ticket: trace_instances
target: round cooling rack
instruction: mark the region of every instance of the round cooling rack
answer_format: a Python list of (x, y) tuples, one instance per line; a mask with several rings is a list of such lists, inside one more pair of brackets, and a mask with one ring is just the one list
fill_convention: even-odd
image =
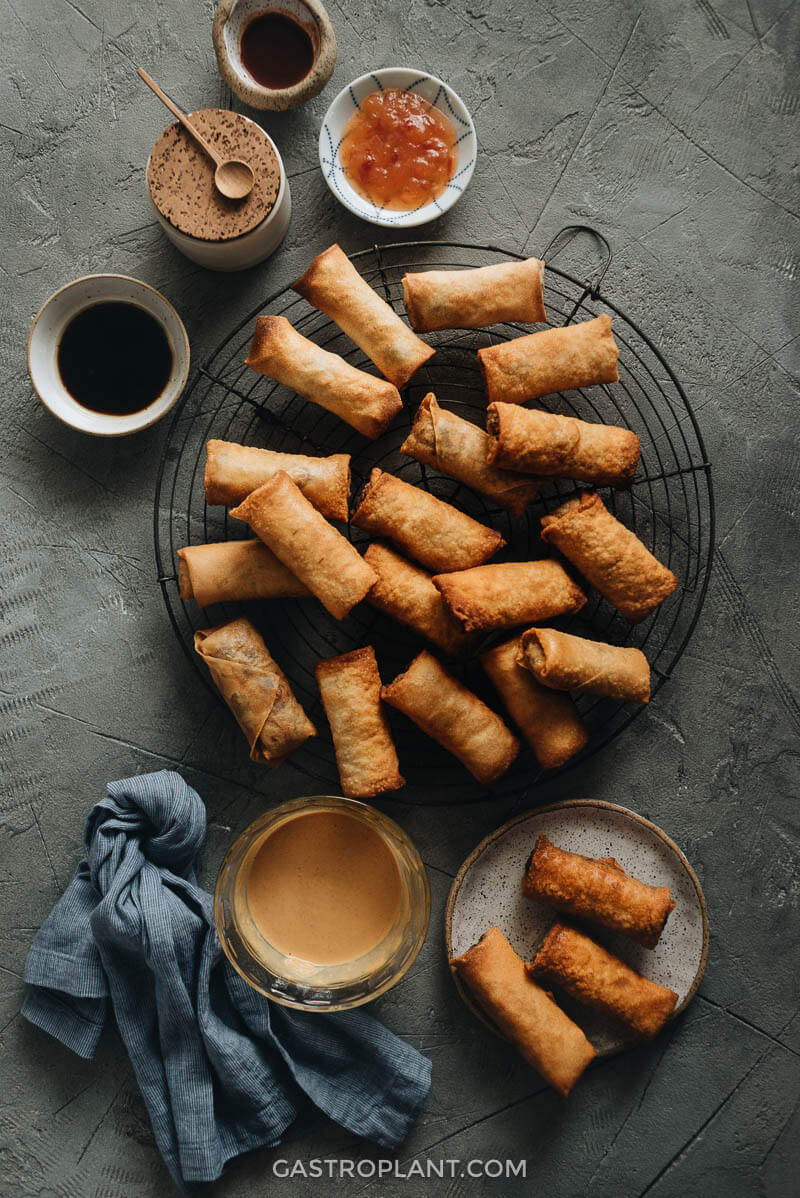
[[(475, 350), (532, 331), (526, 326), (509, 324), (426, 335), (437, 351), (404, 389), (404, 409), (378, 441), (369, 441), (336, 417), (244, 365), (258, 314), (284, 314), (302, 334), (373, 374), (376, 369), (333, 323), (287, 287), (269, 298), (234, 328), (200, 369), (172, 421), (162, 453), (155, 498), (154, 527), (158, 580), (177, 638), (202, 680), (223, 704), (219, 719), (232, 719), (193, 648), (194, 631), (246, 613), (258, 627), (319, 733), (289, 758), (290, 764), (334, 794), (339, 785), (333, 749), (313, 674), (317, 660), (372, 643), (385, 683), (396, 677), (423, 645), (415, 635), (362, 602), (345, 621), (335, 621), (316, 600), (274, 600), (262, 603), (223, 604), (204, 610), (178, 597), (175, 553), (185, 545), (246, 537), (250, 532), (221, 507), (206, 507), (203, 482), (206, 441), (217, 438), (296, 454), (352, 454), (353, 503), (374, 465), (422, 487), (501, 532), (508, 545), (493, 561), (534, 559), (549, 555), (540, 535), (540, 518), (576, 491), (574, 482), (556, 481), (546, 486), (519, 521), (483, 496), (398, 452), (421, 400), (431, 390), (442, 405), (485, 427), (486, 398)], [(641, 461), (631, 491), (600, 489), (605, 503), (679, 579), (679, 588), (643, 623), (633, 627), (593, 590), (580, 615), (556, 622), (559, 627), (599, 640), (642, 648), (651, 662), (654, 698), (683, 653), (698, 620), (708, 584), (714, 544), (714, 507), (711, 473), (697, 421), (679, 380), (648, 336), (597, 289), (611, 257), (605, 239), (588, 229), (606, 249), (605, 265), (586, 283), (547, 262), (545, 300), (550, 325), (582, 321), (610, 311), (619, 351), (620, 382), (544, 397), (536, 405), (556, 412), (630, 428), (641, 436)], [(489, 788), (477, 784), (460, 764), (395, 710), (388, 711), (407, 785), (397, 798), (418, 804), (459, 802), (528, 791), (544, 776), (526, 747), (506, 775)], [(423, 241), (376, 246), (350, 256), (365, 279), (404, 317), (401, 280), (406, 271), (476, 267), (525, 257), (491, 246)], [(580, 694), (576, 702), (590, 734), (586, 748), (564, 770), (606, 746), (641, 712), (642, 707)], [(472, 691), (503, 712), (475, 656), (452, 668)], [(362, 550), (369, 538), (350, 525), (341, 529)], [(564, 237), (586, 227), (573, 225), (556, 236), (543, 257)]]

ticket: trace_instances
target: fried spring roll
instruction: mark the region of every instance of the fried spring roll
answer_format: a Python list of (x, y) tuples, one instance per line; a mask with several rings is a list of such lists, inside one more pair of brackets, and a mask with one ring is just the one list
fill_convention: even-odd
[(403, 387), (418, 368), (434, 354), (435, 350), (415, 335), (393, 309), (364, 279), (337, 243), (316, 257), (304, 275), (293, 285), (293, 289), (313, 306), (327, 315), (350, 337), (397, 388)]
[(377, 574), (377, 580), (366, 596), (366, 602), (385, 614), (408, 627), (437, 646), (450, 656), (464, 655), (472, 645), (474, 638), (467, 634), (447, 608), (429, 573), (406, 559), (384, 544), (371, 542), (364, 554), (364, 559)]
[(362, 600), (376, 579), (375, 574), (351, 543), (319, 513), (284, 472), (280, 472), (250, 495), (230, 514), (245, 521), (283, 564), (295, 575), (335, 618), (344, 619), (355, 605)]
[(509, 714), (527, 741), (543, 769), (555, 769), (564, 764), (586, 745), (588, 735), (569, 695), (541, 686), (528, 671), (518, 665), (519, 638), (515, 638), (480, 654), (481, 665), (491, 680)]
[(558, 1006), (547, 992), (539, 987), (528, 975), (523, 962), (498, 927), (494, 926), (485, 933), (476, 944), (451, 962), (486, 1013), (523, 1056), (559, 1094), (566, 1098), (580, 1076), (596, 1055), (596, 1051), (579, 1027)]
[(544, 330), (478, 350), (478, 359), (483, 374), (489, 402), (520, 404), (547, 394), (619, 380), (617, 365), (619, 353), (611, 328), (611, 317), (606, 313), (579, 324)]
[(194, 647), (209, 669), (212, 679), (230, 708), (248, 742), (251, 760), (276, 767), (292, 752), (316, 734), (316, 729), (293, 694), (289, 682), (269, 652), (260, 634), (247, 618), (238, 618), (226, 624), (195, 632)]
[(583, 691), (622, 701), (648, 702), (650, 695), (650, 672), (648, 660), (639, 649), (597, 642), (548, 628), (532, 628), (523, 633), (520, 639), (519, 664), (530, 671), (542, 685), (561, 691)]
[(631, 487), (640, 456), (640, 437), (629, 430), (605, 424), (585, 422), (575, 418), (503, 403), (492, 403), (487, 410), (487, 431), (490, 437), (489, 463), (512, 470), (534, 473), (543, 477), (567, 478), (623, 488)]
[(252, 369), (286, 386), (304, 398), (332, 412), (366, 436), (375, 439), (386, 429), (403, 405), (399, 393), (393, 384), (353, 367), (341, 357), (322, 348), (297, 332), (286, 318), (279, 316), (261, 316), (257, 320), (252, 344), (246, 362)]
[(520, 744), (500, 718), (470, 691), (450, 675), (431, 653), (423, 651), (412, 662), (406, 670), (381, 691), (382, 698), (408, 716), (428, 735), (460, 760), (480, 783), (490, 783), (502, 775), (509, 767), (519, 752)]
[(492, 441), (485, 432), (470, 422), (439, 406), (433, 393), (428, 393), (419, 405), (410, 434), (399, 448), (401, 452), (462, 482), (477, 492), (491, 498), (518, 518), (535, 497), (541, 484), (539, 480), (524, 478), (518, 473), (498, 469), (486, 463)]
[(407, 274), (402, 279), (404, 304), (413, 328), (418, 331), (465, 328), (478, 328), (505, 322), (539, 323), (547, 320), (543, 299), (544, 262), (534, 258), (519, 262), (504, 262), (469, 270), (435, 271)]
[(486, 631), (546, 620), (559, 615), (576, 612), (586, 603), (586, 597), (558, 562), (549, 559), (530, 562), (513, 562), (485, 565), (457, 572), (435, 575), (433, 581), (441, 593), (448, 607), (466, 631)]
[(315, 669), (315, 676), (331, 731), (343, 795), (352, 798), (367, 798), (403, 787), (405, 780), (399, 773), (397, 755), (380, 696), (381, 682), (373, 647), (368, 646), (333, 658), (320, 660)]
[(642, 976), (617, 957), (575, 928), (557, 922), (550, 930), (533, 960), (526, 968), (529, 975), (539, 981), (558, 985), (575, 1000), (623, 1023), (640, 1038), (652, 1038), (659, 1032), (673, 1011), (678, 998), (675, 992)]
[(539, 836), (528, 863), (523, 883), (523, 892), (528, 898), (540, 900), (563, 912), (595, 922), (620, 933), (649, 948), (656, 947), (667, 918), (675, 906), (668, 887), (650, 886), (627, 874), (614, 858), (595, 859), (557, 848), (544, 836)]
[(596, 589), (615, 606), (620, 613), (632, 623), (640, 622), (659, 606), (678, 586), (678, 578), (654, 557), (636, 535), (609, 512), (598, 494), (585, 492), (563, 504), (551, 514), (542, 518), (542, 536), (545, 541), (556, 546)]
[(284, 470), (315, 507), (329, 519), (347, 520), (350, 485), (350, 454), (338, 454), (320, 458), (297, 454), (291, 454), (241, 445), (236, 443), (213, 439), (208, 442), (204, 481), (207, 504), (238, 504), (250, 493), (271, 479), (278, 470)]
[(193, 598), (203, 608), (219, 602), (275, 598), (306, 597), (311, 593), (259, 539), (193, 545), (178, 550), (178, 578), (180, 598), (186, 600)]
[(392, 540), (423, 565), (437, 573), (466, 568), (483, 563), (504, 545), (505, 541), (498, 532), (481, 524), (459, 510), (418, 487), (405, 482), (390, 473), (374, 468), (351, 522), (369, 532)]

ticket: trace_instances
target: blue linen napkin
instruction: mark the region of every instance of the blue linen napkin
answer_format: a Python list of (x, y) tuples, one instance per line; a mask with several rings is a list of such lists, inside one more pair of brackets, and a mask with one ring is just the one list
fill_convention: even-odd
[(192, 864), (205, 836), (205, 808), (198, 794), (175, 772), (163, 771), (109, 783), (108, 794), (90, 813), (85, 832), (85, 855), (68, 887), (34, 939), (24, 974), (30, 987), (21, 1014), (83, 1057), (93, 1057), (107, 1016), (109, 1000), (149, 1112), (158, 1146), (177, 1185), (217, 1179), (230, 1159), (255, 1147), (276, 1145), (308, 1101), (350, 1131), (393, 1149), (405, 1138), (430, 1088), (431, 1062), (361, 1011), (309, 1015), (269, 1002), (249, 986), (227, 962), (214, 927), (212, 897), (197, 886)]

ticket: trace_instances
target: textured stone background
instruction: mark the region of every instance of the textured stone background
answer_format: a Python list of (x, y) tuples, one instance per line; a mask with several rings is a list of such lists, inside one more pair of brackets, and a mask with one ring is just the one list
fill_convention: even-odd
[[(655, 1043), (592, 1069), (565, 1106), (461, 1006), (447, 975), (438, 929), (450, 878), (474, 843), (513, 809), (513, 803), (480, 804), (458, 813), (387, 805), (419, 842), (430, 873), (436, 907), (429, 941), (407, 981), (378, 1005), (382, 1018), (433, 1058), (435, 1085), (400, 1161), (474, 1156), (528, 1159), (528, 1182), (344, 1183), (347, 1194), (478, 1194), (783, 1196), (798, 1190), (789, 1150), (798, 1137), (797, 851), (798, 665), (798, 383), (796, 274), (798, 270), (798, 6), (781, 0), (601, 0), (409, 0), (402, 4), (329, 0), (341, 52), (327, 91), (298, 114), (265, 117), (290, 171), (295, 208), (287, 243), (270, 263), (238, 276), (213, 276), (178, 256), (151, 218), (144, 191), (144, 163), (166, 116), (132, 73), (142, 63), (186, 106), (230, 105), (210, 48), (211, 0), (2, 0), (3, 288), (0, 327), (3, 355), (2, 587), (0, 645), (1, 892), (0, 1039), (2, 1051), (0, 1192), (10, 1197), (135, 1198), (171, 1192), (122, 1045), (109, 1031), (94, 1063), (76, 1059), (19, 1017), (24, 959), (33, 934), (72, 874), (85, 817), (109, 777), (177, 765), (206, 798), (212, 823), (202, 869), (208, 882), (233, 834), (269, 802), (303, 793), (304, 779), (289, 768), (266, 776), (247, 763), (176, 646), (154, 580), (150, 515), (162, 427), (109, 444), (69, 432), (39, 407), (25, 373), (24, 341), (33, 314), (52, 289), (79, 274), (107, 270), (133, 274), (164, 290), (185, 317), (197, 362), (262, 295), (290, 281), (335, 237), (350, 251), (373, 242), (375, 232), (346, 215), (327, 191), (316, 162), (316, 136), (327, 102), (346, 81), (373, 65), (418, 64), (450, 79), (476, 117), (482, 153), (464, 200), (429, 233), (537, 250), (567, 221), (587, 219), (605, 229), (617, 249), (607, 291), (654, 336), (688, 388), (713, 462), (718, 505), (718, 556), (703, 620), (671, 683), (615, 747), (541, 792), (543, 800), (586, 794), (622, 802), (650, 816), (674, 835), (701, 875), (709, 902), (712, 937), (708, 974), (691, 1009)], [(284, 1148), (239, 1162), (210, 1192), (217, 1198), (291, 1192), (269, 1175), (271, 1157), (373, 1156), (371, 1147), (311, 1118)], [(294, 1182), (292, 1194), (333, 1194), (328, 1182)]]

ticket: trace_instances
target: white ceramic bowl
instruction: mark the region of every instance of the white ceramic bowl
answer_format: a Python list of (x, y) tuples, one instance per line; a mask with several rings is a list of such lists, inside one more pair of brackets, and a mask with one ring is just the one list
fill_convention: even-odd
[[(98, 436), (111, 437), (126, 435), (148, 427), (160, 419), (176, 403), (186, 385), (190, 362), (189, 341), (183, 323), (172, 305), (163, 295), (147, 284), (123, 275), (101, 274), (82, 277), (60, 288), (45, 302), (34, 319), (27, 343), (27, 364), (32, 383), (40, 399), (53, 415), (72, 428)], [(78, 403), (67, 390), (61, 379), (58, 367), (58, 349), (65, 328), (78, 313), (95, 303), (120, 302), (134, 304), (147, 312), (158, 321), (166, 335), (172, 352), (172, 367), (168, 381), (160, 396), (146, 408), (128, 415), (111, 415), (91, 410)]]
[[(356, 215), (373, 224), (390, 227), (415, 227), (436, 219), (455, 204), (469, 184), (474, 169), (477, 152), (477, 138), (472, 118), (460, 97), (440, 79), (425, 72), (406, 68), (394, 67), (377, 70), (359, 77), (341, 91), (328, 109), (321, 128), (319, 143), (319, 155), (324, 176), (332, 192), (343, 205)], [(388, 88), (401, 88), (417, 93), (429, 102), (452, 122), (458, 132), (456, 169), (443, 194), (430, 203), (406, 212), (381, 208), (361, 197), (348, 182), (341, 164), (339, 153), (344, 129), (350, 117), (369, 93)]]

